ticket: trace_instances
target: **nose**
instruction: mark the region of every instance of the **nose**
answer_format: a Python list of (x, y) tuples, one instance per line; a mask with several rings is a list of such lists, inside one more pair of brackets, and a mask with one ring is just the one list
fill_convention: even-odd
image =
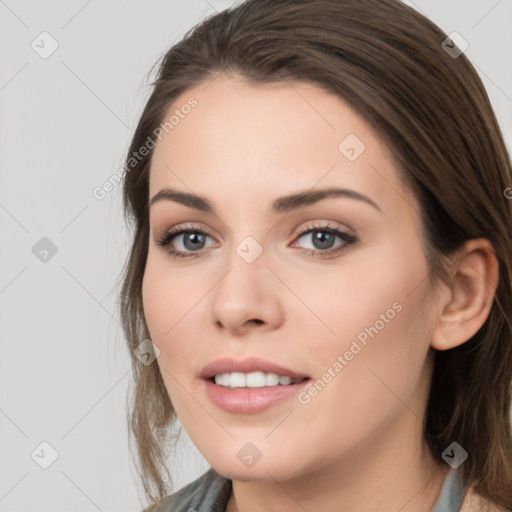
[(283, 292), (282, 285), (269, 268), (263, 255), (251, 263), (246, 262), (235, 252), (230, 260), (228, 270), (212, 290), (210, 312), (213, 323), (220, 329), (224, 329), (235, 335), (241, 335), (246, 332), (255, 329), (262, 331), (277, 329), (283, 321), (283, 311), (282, 304), (279, 298)]

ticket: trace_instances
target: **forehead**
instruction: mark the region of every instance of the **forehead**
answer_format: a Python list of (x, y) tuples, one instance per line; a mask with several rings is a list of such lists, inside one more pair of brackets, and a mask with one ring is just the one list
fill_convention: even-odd
[[(277, 196), (295, 189), (311, 188), (315, 186), (350, 186), (357, 189), (363, 189), (389, 201), (398, 200), (408, 194), (399, 181), (397, 171), (389, 150), (372, 127), (341, 98), (312, 83), (300, 82), (251, 85), (236, 77), (220, 75), (215, 79), (188, 90), (177, 98), (164, 117), (164, 122), (173, 116), (172, 128), (163, 133), (154, 150), (150, 174), (150, 198), (164, 186), (174, 185), (190, 189), (199, 194), (223, 193), (226, 199), (235, 193), (249, 199), (256, 193)], [(195, 103), (193, 108), (183, 107)]]

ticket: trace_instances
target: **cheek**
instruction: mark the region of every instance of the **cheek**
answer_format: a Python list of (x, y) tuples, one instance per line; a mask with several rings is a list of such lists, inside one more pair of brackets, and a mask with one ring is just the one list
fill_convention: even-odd
[(168, 318), (165, 314), (166, 306), (168, 299), (169, 290), (167, 289), (163, 280), (158, 278), (158, 274), (151, 265), (147, 265), (142, 286), (142, 296), (145, 319), (152, 339), (155, 343), (162, 338), (164, 334), (171, 326)]
[(381, 243), (358, 251), (342, 260), (339, 266), (318, 267), (314, 272), (302, 272), (298, 275), (291, 270), (287, 280), (293, 283), (294, 290), (311, 314), (297, 302), (289, 303), (288, 314), (293, 316), (293, 309), (301, 310), (301, 317), (295, 320), (315, 330), (314, 343), (316, 348), (322, 347), (340, 349), (345, 344), (350, 345), (350, 341), (360, 333), (363, 340), (368, 329), (374, 332), (373, 326), (381, 333), (401, 330), (407, 327), (408, 321), (402, 322), (404, 318), (416, 316), (424, 306), (427, 271), (426, 262), (418, 243), (413, 238), (406, 248), (404, 242), (390, 238)]
[(142, 296), (145, 316), (147, 324), (154, 341), (171, 339), (174, 335), (175, 329), (181, 319), (185, 319), (187, 312), (200, 297), (197, 283), (183, 282), (183, 273), (174, 271), (164, 255), (152, 253), (150, 249), (147, 262), (142, 285)]
[[(307, 298), (308, 308), (316, 314), (303, 316), (300, 325), (307, 360), (312, 362), (316, 379), (329, 380), (329, 372), (337, 376), (330, 381), (337, 383), (329, 386), (334, 395), (327, 393), (318, 402), (325, 400), (326, 407), (336, 399), (335, 394), (357, 389), (357, 395), (344, 396), (348, 406), (371, 411), (383, 399), (392, 395), (391, 389), (405, 397), (412, 392), (420, 377), (430, 345), (432, 326), (431, 312), (428, 307), (427, 272), (426, 262), (419, 246), (397, 251), (397, 241), (391, 241), (372, 254), (359, 253), (357, 260), (340, 270), (339, 274), (328, 273), (305, 276), (297, 283), (298, 293)], [(343, 363), (339, 361), (338, 356), (343, 357)]]
[(202, 351), (198, 346), (205, 347), (206, 343), (200, 333), (205, 333), (205, 324), (207, 301), (206, 293), (214, 284), (212, 275), (198, 270), (188, 270), (171, 265), (164, 255), (149, 252), (142, 285), (142, 297), (145, 317), (151, 339), (161, 351), (157, 361), (167, 388), (174, 398), (178, 384), (191, 379), (191, 365), (185, 363), (194, 363)]
[(142, 297), (145, 317), (152, 342), (159, 348), (160, 354), (156, 361), (158, 365), (168, 394), (175, 409), (180, 403), (180, 388), (179, 383), (184, 382), (183, 369), (186, 365), (180, 364), (191, 356), (187, 354), (187, 343), (179, 343), (179, 339), (187, 339), (180, 335), (180, 330), (186, 322), (187, 312), (195, 301), (189, 297), (192, 293), (191, 288), (180, 286), (179, 280), (172, 276), (167, 275), (169, 266), (155, 258), (148, 257), (142, 285)]

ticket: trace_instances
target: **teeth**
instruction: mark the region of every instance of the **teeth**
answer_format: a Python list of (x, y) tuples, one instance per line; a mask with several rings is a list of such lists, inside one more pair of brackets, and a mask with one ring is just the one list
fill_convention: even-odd
[(288, 376), (283, 376), (273, 373), (268, 373), (257, 371), (256, 372), (246, 373), (237, 372), (220, 374), (215, 375), (215, 383), (224, 387), (237, 388), (249, 387), (249, 388), (272, 387), (279, 385), (288, 385), (303, 381), (300, 379), (293, 379)]

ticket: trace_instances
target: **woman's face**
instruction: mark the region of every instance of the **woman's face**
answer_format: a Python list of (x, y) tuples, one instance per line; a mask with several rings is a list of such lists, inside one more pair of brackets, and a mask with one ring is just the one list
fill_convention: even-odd
[[(152, 341), (161, 350), (157, 361), (171, 401), (185, 430), (211, 465), (220, 473), (238, 480), (285, 480), (341, 463), (375, 457), (394, 438), (393, 450), (421, 443), (421, 420), (428, 394), (432, 367), (430, 343), (436, 317), (436, 302), (429, 299), (428, 274), (422, 244), (418, 202), (401, 184), (390, 154), (371, 127), (340, 98), (308, 83), (253, 86), (225, 75), (188, 91), (177, 100), (164, 119), (176, 116), (155, 147), (150, 174), (150, 200), (166, 188), (184, 196), (162, 196), (151, 205), (149, 249), (143, 284), (144, 309)], [(232, 389), (202, 377), (205, 367), (227, 357), (229, 366), (209, 367), (211, 372), (235, 374), (219, 378)], [(298, 384), (277, 383), (275, 375), (309, 377)], [(166, 247), (156, 244), (171, 230), (187, 229), (189, 233), (175, 234)], [(238, 365), (249, 358), (259, 358), (258, 364)], [(346, 191), (329, 195), (321, 191), (334, 188)], [(189, 194), (204, 198), (191, 200)]]

